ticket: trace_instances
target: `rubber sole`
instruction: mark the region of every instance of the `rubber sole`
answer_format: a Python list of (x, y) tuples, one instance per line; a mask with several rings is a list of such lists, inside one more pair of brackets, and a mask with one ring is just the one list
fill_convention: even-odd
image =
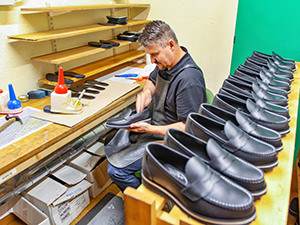
[(144, 186), (148, 189), (164, 197), (169, 200), (170, 200), (175, 204), (184, 212), (195, 219), (196, 220), (210, 224), (219, 225), (245, 225), (250, 223), (256, 219), (256, 211), (248, 218), (232, 220), (224, 220), (212, 218), (197, 214), (196, 213), (191, 211), (183, 205), (181, 203), (179, 200), (164, 188), (153, 182), (144, 176), (143, 172), (142, 175), (142, 181)]

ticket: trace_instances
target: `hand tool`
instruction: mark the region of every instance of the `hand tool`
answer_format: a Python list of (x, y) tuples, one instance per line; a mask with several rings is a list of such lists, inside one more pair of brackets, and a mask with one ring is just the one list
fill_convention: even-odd
[(115, 77), (126, 77), (124, 78), (129, 77), (138, 77), (138, 74), (123, 74), (119, 75), (115, 75)]
[(5, 118), (7, 121), (7, 122), (0, 127), (0, 132), (2, 131), (11, 124), (16, 121), (20, 122), (22, 125), (23, 123), (20, 117), (15, 115), (11, 116), (10, 115), (6, 115)]
[(84, 89), (81, 93), (80, 95), (73, 105), (75, 107), (76, 107), (79, 101), (80, 101), (84, 94), (86, 90)]
[(137, 78), (128, 77), (125, 79), (129, 79), (137, 81), (142, 81), (143, 79), (147, 79), (150, 77), (148, 76), (144, 76), (140, 77), (135, 77)]

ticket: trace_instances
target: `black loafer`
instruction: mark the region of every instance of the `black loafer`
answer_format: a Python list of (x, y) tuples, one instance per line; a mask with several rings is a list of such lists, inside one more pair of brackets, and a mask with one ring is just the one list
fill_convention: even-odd
[(246, 102), (246, 106), (251, 115), (251, 118), (256, 122), (262, 125), (270, 128), (275, 130), (281, 134), (281, 135), (285, 135), (290, 132), (290, 128), (288, 122), (289, 122), (287, 118), (283, 116), (274, 113), (263, 109), (259, 106), (249, 99)]
[(269, 77), (276, 79), (276, 80), (286, 82), (290, 84), (294, 79), (292, 77), (291, 79), (288, 77), (283, 76), (279, 76), (274, 73), (268, 69), (264, 67), (263, 67), (261, 71), (259, 72), (262, 73), (263, 73)]
[(228, 120), (232, 122), (241, 129), (250, 135), (274, 146), (277, 153), (283, 149), (283, 145), (281, 139), (281, 135), (277, 132), (273, 130), (258, 124), (253, 121), (247, 117), (242, 113), (241, 113), (239, 109), (234, 113), (227, 111), (216, 106), (204, 103), (200, 105), (199, 113), (203, 115), (219, 121), (225, 125)]
[(272, 54), (277, 57), (283, 61), (289, 62), (295, 64), (295, 60), (286, 58), (284, 58), (273, 51), (272, 50)]
[(187, 132), (207, 142), (209, 138), (212, 138), (224, 148), (236, 156), (241, 158), (253, 164), (259, 168), (264, 170), (268, 170), (273, 168), (278, 165), (278, 160), (274, 146), (257, 139), (250, 136), (245, 132), (236, 126), (230, 121), (226, 121), (225, 125), (217, 121), (205, 116), (198, 113), (190, 113), (187, 120), (186, 125), (186, 132)]
[(251, 58), (249, 57), (247, 57), (244, 63), (244, 65), (245, 65), (256, 70), (260, 71), (261, 70), (261, 66), (257, 65), (255, 62), (251, 61)]
[(259, 86), (258, 83), (254, 82), (253, 84), (252, 82), (252, 89), (255, 94), (260, 98), (268, 102), (285, 107), (289, 106), (288, 105), (288, 98), (282, 95), (269, 92)]
[(294, 63), (289, 62), (281, 60), (280, 58), (276, 56), (272, 56), (272, 60), (280, 67), (288, 70), (295, 71), (296, 69), (296, 67)]
[(293, 77), (293, 72), (289, 70), (281, 68), (271, 60), (268, 60), (268, 64), (267, 65), (269, 70), (277, 74), (278, 75), (284, 76)]
[(250, 97), (240, 92), (232, 91), (226, 88), (221, 88), (219, 91), (220, 94), (228, 95), (233, 97), (237, 97), (245, 101), (248, 99), (250, 99), (253, 101), (255, 101), (255, 103), (264, 109), (275, 113), (279, 115), (285, 116), (290, 122), (290, 117), (288, 108), (268, 102), (263, 99), (259, 98), (252, 90), (252, 97)]
[(281, 95), (288, 99), (288, 96), (291, 92), (291, 90), (287, 91), (274, 87), (272, 87), (266, 84), (259, 79), (256, 79), (256, 82), (258, 86), (266, 91), (268, 91), (268, 92), (276, 94)]
[(286, 107), (281, 106), (270, 103), (258, 97), (255, 92), (252, 92), (252, 94), (256, 104), (266, 110), (273, 112), (277, 114), (286, 117), (290, 122), (290, 117), (288, 108)]
[(280, 81), (268, 76), (262, 72), (264, 70), (261, 70), (260, 75), (261, 80), (268, 85), (272, 86), (273, 87), (274, 87), (288, 91), (290, 90), (290, 84), (288, 82)]
[(288, 119), (284, 117), (263, 109), (255, 103), (250, 99), (248, 99), (245, 101), (239, 98), (225, 95), (221, 94), (216, 94), (212, 104), (231, 112), (235, 113), (237, 109), (240, 109), (242, 113), (248, 117), (255, 122), (263, 126), (267, 127), (276, 131), (282, 135), (288, 134), (290, 130), (289, 128)]
[(108, 127), (115, 128), (130, 128), (130, 124), (140, 122), (148, 122), (151, 120), (150, 115), (149, 109), (147, 108), (142, 111), (143, 112), (138, 113), (134, 110), (128, 115), (127, 113), (123, 114), (120, 115), (120, 116), (108, 119), (107, 122), (106, 126)]
[(194, 157), (193, 156), (201, 158), (205, 163), (218, 172), (223, 175), (227, 177), (238, 184), (242, 186), (252, 193), (253, 197), (258, 198), (267, 193), (267, 189), (266, 184), (264, 179), (264, 175), (263, 171), (251, 164), (235, 156), (219, 146), (213, 139), (209, 139), (207, 143), (192, 135), (186, 132), (174, 129), (169, 129), (164, 139), (164, 144), (190, 157)]
[(151, 143), (146, 146), (146, 150), (143, 158), (142, 169), (142, 182), (145, 187), (174, 202), (183, 212), (197, 220), (205, 223), (222, 225), (229, 224), (238, 224), (242, 225), (251, 223), (256, 217), (256, 213), (252, 195), (246, 189), (224, 177), (204, 163), (199, 157), (189, 157), (176, 151), (169, 147), (155, 143)]

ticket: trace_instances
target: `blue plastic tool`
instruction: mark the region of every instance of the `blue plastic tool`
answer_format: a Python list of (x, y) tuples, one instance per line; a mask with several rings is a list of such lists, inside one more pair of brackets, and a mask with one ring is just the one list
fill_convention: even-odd
[(136, 77), (139, 75), (137, 74), (123, 74), (119, 75), (115, 75), (115, 77)]
[(7, 104), (8, 109), (10, 110), (14, 110), (22, 108), (21, 102), (17, 99), (13, 88), (12, 84), (10, 84), (8, 85), (9, 91), (9, 93), (10, 99)]

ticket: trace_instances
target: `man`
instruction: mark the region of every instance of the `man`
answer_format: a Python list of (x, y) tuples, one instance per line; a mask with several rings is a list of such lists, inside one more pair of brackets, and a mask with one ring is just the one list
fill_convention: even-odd
[[(124, 151), (130, 150), (131, 163), (121, 168), (116, 165), (112, 165), (109, 156), (108, 172), (111, 178), (118, 186), (122, 191), (128, 186), (136, 188), (140, 185), (140, 181), (133, 173), (141, 169), (142, 159), (144, 148), (146, 143), (156, 140), (161, 140), (169, 128), (175, 128), (184, 131), (187, 117), (190, 112), (197, 112), (201, 103), (206, 102), (206, 90), (205, 83), (201, 69), (196, 64), (185, 48), (179, 46), (178, 41), (174, 32), (169, 25), (162, 21), (152, 21), (145, 26), (145, 28), (139, 38), (139, 42), (144, 48), (145, 52), (149, 54), (151, 58), (151, 62), (157, 65), (146, 82), (142, 92), (137, 96), (136, 105), (136, 112), (139, 113), (148, 106), (151, 116), (151, 123), (142, 122), (131, 124), (128, 131), (140, 133), (142, 138), (136, 140), (135, 146), (131, 146)], [(122, 157), (125, 156), (123, 151)]]

